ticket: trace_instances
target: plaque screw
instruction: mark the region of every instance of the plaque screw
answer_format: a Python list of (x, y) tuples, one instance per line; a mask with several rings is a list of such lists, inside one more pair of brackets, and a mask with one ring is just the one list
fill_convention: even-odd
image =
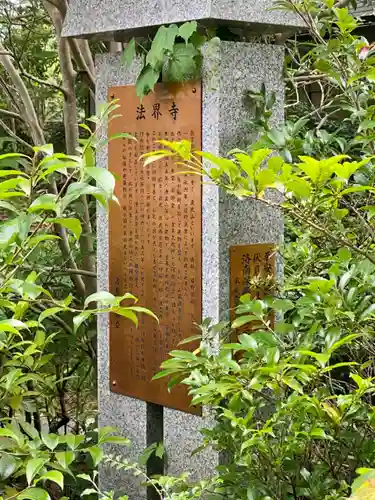
[(117, 385), (117, 381), (115, 380), (113, 380), (112, 383), (113, 386), (116, 386)]
[(196, 88), (193, 88), (192, 93), (196, 94), (194, 93), (196, 93)]
[(111, 94), (110, 98), (113, 99), (115, 98), (115, 95), (113, 94)]

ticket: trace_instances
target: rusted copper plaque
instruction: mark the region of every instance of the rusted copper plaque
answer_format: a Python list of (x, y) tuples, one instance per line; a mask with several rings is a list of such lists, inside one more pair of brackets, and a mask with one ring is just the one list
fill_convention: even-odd
[[(231, 319), (235, 319), (235, 308), (239, 305), (240, 297), (245, 294), (249, 294), (253, 298), (262, 299), (269, 291), (276, 277), (276, 253), (274, 244), (251, 244), (249, 245), (238, 245), (230, 247), (230, 297)], [(247, 331), (250, 332), (256, 329), (255, 323), (250, 323), (240, 328), (241, 332)], [(239, 332), (234, 333), (233, 341)]]
[[(109, 99), (119, 99), (120, 108), (114, 112), (123, 116), (110, 121), (109, 136), (123, 132), (129, 133), (137, 138), (137, 142), (127, 139), (115, 139), (109, 143), (109, 168), (118, 178), (115, 193), (120, 204), (110, 206), (109, 228), (110, 291), (117, 296), (129, 292), (139, 297), (139, 304), (151, 309), (160, 319), (159, 325), (150, 317), (140, 314), (138, 329), (126, 318), (110, 315), (110, 379), (112, 391), (150, 402), (200, 415), (200, 408), (191, 407), (185, 386), (176, 386), (169, 394), (166, 379), (151, 381), (170, 351), (183, 339), (198, 334), (194, 323), (201, 323), (201, 210), (202, 196), (201, 179), (194, 175), (173, 175), (181, 169), (173, 159), (161, 160), (145, 167), (139, 158), (143, 153), (164, 148), (155, 141), (162, 139), (171, 141), (190, 140), (197, 149), (201, 149), (201, 83), (196, 82), (170, 85), (157, 84), (155, 91), (139, 102), (134, 86), (112, 87), (109, 91)], [(194, 349), (196, 345), (189, 344), (183, 347)]]

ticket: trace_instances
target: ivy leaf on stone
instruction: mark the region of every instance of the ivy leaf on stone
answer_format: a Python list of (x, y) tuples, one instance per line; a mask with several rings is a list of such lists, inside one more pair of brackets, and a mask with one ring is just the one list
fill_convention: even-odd
[(169, 59), (166, 76), (168, 80), (175, 81), (182, 81), (195, 78), (198, 76), (198, 67), (196, 59), (199, 55), (199, 53), (192, 43), (185, 44), (175, 44), (171, 58)]
[(135, 56), (136, 52), (136, 47), (135, 40), (133, 37), (129, 42), (123, 53), (121, 58), (121, 62), (125, 65), (126, 68), (129, 67), (133, 60)]
[(137, 80), (136, 85), (136, 92), (137, 96), (141, 98), (146, 95), (151, 91), (152, 91), (160, 76), (160, 71), (156, 70), (149, 65), (146, 65), (142, 70)]
[(185, 23), (181, 26), (180, 27), (178, 31), (178, 35), (185, 40), (186, 45), (193, 34), (197, 29), (197, 22), (195, 21), (190, 21)]
[(160, 70), (163, 63), (165, 54), (172, 53), (173, 51), (175, 40), (179, 32), (179, 28), (174, 24), (168, 27), (161, 26), (158, 30), (152, 43), (151, 48), (149, 52), (146, 57), (146, 64), (150, 65), (151, 68)]

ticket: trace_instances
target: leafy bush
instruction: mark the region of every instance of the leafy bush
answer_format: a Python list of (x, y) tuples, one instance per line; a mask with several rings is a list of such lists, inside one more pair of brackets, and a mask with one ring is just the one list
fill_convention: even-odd
[[(68, 335), (73, 349), (81, 343), (89, 333), (84, 323), (95, 315), (110, 312), (124, 316), (136, 323), (138, 313), (153, 314), (148, 310), (136, 305), (137, 299), (129, 293), (117, 298), (108, 292), (96, 292), (85, 299), (71, 295), (64, 296), (61, 289), (55, 291), (48, 281), (54, 271), (40, 264), (39, 256), (55, 252), (55, 245), (63, 245), (72, 252), (82, 233), (82, 225), (71, 209), (71, 204), (84, 195), (92, 196), (105, 207), (114, 199), (115, 180), (110, 172), (96, 167), (94, 150), (104, 145), (90, 132), (89, 137), (82, 141), (82, 147), (78, 156), (54, 153), (51, 145), (35, 149), (35, 157), (15, 153), (0, 155), (0, 206), (4, 216), (0, 224), (0, 351), (1, 358), (0, 377), (0, 474), (2, 494), (22, 499), (43, 500), (49, 497), (44, 485), (51, 491), (51, 481), (63, 489), (63, 473), (71, 474), (70, 464), (86, 455), (91, 456), (90, 470), (103, 457), (99, 445), (105, 442), (125, 442), (122, 438), (111, 436), (111, 429), (100, 429), (98, 437), (92, 434), (82, 435), (69, 433), (67, 427), (68, 419), (64, 421), (66, 400), (58, 396), (73, 375), (68, 370), (57, 375), (55, 367), (59, 337)], [(112, 103), (104, 108), (101, 116), (93, 119), (98, 127), (107, 122), (108, 116), (118, 106)], [(61, 406), (61, 418), (54, 419), (50, 406), (56, 404), (56, 398)], [(72, 280), (80, 276), (80, 271), (70, 272)]]
[[(284, 212), (286, 227), (286, 243), (277, 250), (284, 263), (285, 275), (284, 284), (272, 289), (264, 300), (254, 300), (250, 294), (242, 297), (232, 324), (210, 326), (204, 322), (200, 352), (176, 351), (164, 364), (158, 377), (171, 376), (171, 387), (180, 381), (188, 386), (194, 403), (211, 406), (217, 419), (213, 428), (203, 430), (203, 446), (212, 446), (228, 458), (219, 468), (215, 487), (210, 488), (217, 495), (235, 499), (346, 499), (358, 472), (365, 474), (353, 484), (353, 497), (360, 498), (373, 494), (371, 468), (374, 464), (374, 328), (375, 296), (374, 213), (373, 107), (374, 85), (372, 76), (374, 61), (367, 41), (353, 34), (358, 25), (347, 10), (313, 1), (301, 3), (287, 0), (283, 6), (295, 8), (307, 19), (311, 37), (308, 42), (295, 44), (289, 76), (298, 98), (302, 102), (300, 82), (313, 80), (321, 83), (321, 104), (303, 103), (285, 126), (274, 128), (270, 122), (272, 98), (264, 93), (250, 96), (256, 109), (256, 117), (251, 127), (259, 133), (259, 140), (246, 151), (233, 150), (227, 157), (219, 157), (206, 152), (192, 151), (189, 142), (162, 142), (164, 150), (144, 155), (146, 164), (170, 155), (183, 164), (181, 170), (205, 176), (231, 196), (243, 199), (250, 197)], [(214, 356), (208, 347), (213, 329), (220, 332), (221, 347), (219, 356)], [(238, 342), (230, 341), (237, 334)]]

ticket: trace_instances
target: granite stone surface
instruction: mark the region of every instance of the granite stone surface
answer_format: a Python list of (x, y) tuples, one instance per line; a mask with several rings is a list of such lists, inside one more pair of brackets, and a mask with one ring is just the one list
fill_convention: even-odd
[(205, 25), (217, 25), (221, 24), (237, 26), (243, 25), (249, 32), (260, 33), (273, 33), (304, 27), (301, 19), (293, 13), (280, 10), (274, 10), (274, 0), (269, 0), (152, 0), (70, 0), (62, 36), (70, 36), (111, 40), (126, 40), (129, 36), (146, 34), (159, 25), (196, 20)]
[[(252, 119), (244, 102), (245, 91), (260, 91), (263, 82), (267, 90), (276, 92), (276, 100), (273, 117), (275, 125), (283, 120), (283, 102), (284, 94), (282, 76), (284, 53), (283, 48), (278, 46), (223, 42), (215, 49), (209, 48), (204, 55), (203, 79), (202, 138), (203, 150), (216, 154), (225, 155), (232, 147), (244, 148), (250, 144), (251, 138), (245, 122)], [(277, 243), (282, 242), (283, 230), (283, 221), (279, 212), (260, 201), (252, 200), (239, 200), (222, 192), (215, 185), (203, 184), (202, 229), (203, 318), (210, 317), (215, 322), (229, 317), (229, 249), (232, 245), (270, 242)], [(221, 458), (217, 453), (210, 450), (191, 456), (192, 451), (201, 444), (201, 436), (199, 431), (202, 427), (211, 425), (212, 419), (205, 409), (203, 418), (186, 414), (165, 407), (164, 414), (164, 441), (168, 455), (168, 474), (178, 474), (187, 471), (197, 478), (207, 477), (213, 474)]]
[[(129, 449), (112, 445), (107, 448), (105, 452), (117, 455), (122, 455), (135, 462), (147, 446), (147, 404), (142, 401), (111, 392), (109, 376), (109, 319), (107, 314), (99, 315), (98, 324), (98, 376), (99, 426), (112, 426), (118, 429), (121, 435), (130, 439), (133, 445)], [(139, 65), (136, 63), (124, 72), (124, 66), (120, 64), (120, 55), (105, 54), (96, 58), (97, 79), (96, 93), (97, 107), (108, 101), (108, 87), (115, 85), (122, 85), (133, 84), (140, 69)], [(116, 490), (116, 494), (127, 494), (131, 500), (146, 500), (146, 490), (139, 485), (141, 480), (107, 465), (101, 465), (99, 477), (102, 490)], [(108, 290), (109, 283), (108, 218), (104, 209), (99, 204), (97, 212), (97, 224), (98, 246), (97, 258), (98, 272), (98, 290)], [(107, 148), (103, 148), (97, 154), (97, 166), (107, 169)], [(107, 126), (98, 131), (103, 136), (107, 136)]]

